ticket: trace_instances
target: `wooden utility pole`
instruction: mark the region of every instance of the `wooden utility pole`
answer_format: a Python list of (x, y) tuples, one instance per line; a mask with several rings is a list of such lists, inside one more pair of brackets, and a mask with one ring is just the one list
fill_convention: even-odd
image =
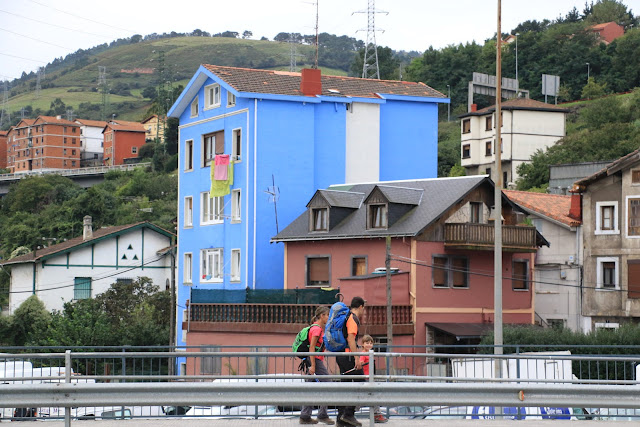
[[(501, 17), (501, 0), (497, 0), (498, 5), (497, 16), (496, 64), (496, 93), (495, 126), (496, 130), (495, 135), (495, 169), (494, 216), (495, 245), (494, 254), (494, 354), (499, 355), (503, 354), (502, 288), (502, 211), (501, 207), (502, 199), (502, 176), (501, 153), (502, 149), (501, 132), (502, 121), (501, 112)], [(495, 378), (502, 378), (501, 368), (502, 366), (502, 359), (495, 359)]]

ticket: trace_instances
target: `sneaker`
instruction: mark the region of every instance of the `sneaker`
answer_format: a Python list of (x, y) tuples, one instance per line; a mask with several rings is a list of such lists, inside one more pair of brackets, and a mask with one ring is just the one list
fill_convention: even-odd
[(318, 418), (317, 420), (318, 422), (323, 423), (329, 425), (334, 425), (335, 423), (333, 420), (328, 417), (324, 418)]
[(299, 420), (299, 424), (318, 424), (318, 420), (311, 418), (300, 418)]
[(388, 419), (382, 414), (375, 414), (374, 418), (374, 422), (377, 423), (384, 423), (388, 422)]
[(340, 417), (340, 421), (351, 426), (360, 427), (362, 424), (353, 416), (346, 416), (344, 415)]

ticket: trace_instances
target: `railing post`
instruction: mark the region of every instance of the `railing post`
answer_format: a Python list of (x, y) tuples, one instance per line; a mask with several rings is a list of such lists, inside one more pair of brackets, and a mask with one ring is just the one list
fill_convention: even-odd
[[(375, 373), (374, 354), (373, 348), (369, 350), (369, 384), (373, 385), (375, 381), (374, 377)], [(374, 405), (369, 406), (369, 420), (371, 426), (375, 423)]]
[[(65, 383), (69, 384), (71, 379), (71, 350), (65, 350)], [(65, 410), (65, 427), (70, 427), (71, 419), (71, 407), (66, 405)]]

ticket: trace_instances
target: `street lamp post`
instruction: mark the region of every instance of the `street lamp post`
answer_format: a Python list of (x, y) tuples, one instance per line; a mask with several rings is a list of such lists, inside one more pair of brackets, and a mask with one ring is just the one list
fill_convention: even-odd
[(587, 62), (586, 65), (587, 65), (588, 73), (588, 78), (587, 83), (589, 82), (590, 74), (590, 63)]
[(447, 110), (448, 118), (447, 120), (449, 123), (450, 119), (450, 108), (451, 102), (450, 89), (450, 85), (448, 84), (447, 86), (448, 90), (448, 94), (449, 102), (447, 105)]
[(519, 33), (516, 33), (515, 36), (515, 76), (517, 87), (517, 89), (519, 89), (518, 70), (518, 39)]

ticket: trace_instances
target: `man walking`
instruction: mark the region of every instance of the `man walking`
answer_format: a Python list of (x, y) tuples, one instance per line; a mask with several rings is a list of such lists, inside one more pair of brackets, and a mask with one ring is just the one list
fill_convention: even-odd
[[(364, 312), (365, 301), (362, 297), (357, 296), (352, 299), (350, 307), (350, 313), (346, 322), (346, 332), (347, 348), (343, 351), (346, 353), (358, 352), (357, 344), (359, 336), (360, 320)], [(364, 375), (360, 358), (346, 354), (343, 356), (337, 356), (336, 360), (340, 370), (341, 375)], [(345, 407), (338, 407), (337, 426), (341, 427), (353, 426), (358, 427), (362, 425), (355, 417), (355, 406), (347, 406)], [(363, 376), (358, 379), (349, 379), (345, 378), (340, 381), (344, 382), (363, 382)]]

